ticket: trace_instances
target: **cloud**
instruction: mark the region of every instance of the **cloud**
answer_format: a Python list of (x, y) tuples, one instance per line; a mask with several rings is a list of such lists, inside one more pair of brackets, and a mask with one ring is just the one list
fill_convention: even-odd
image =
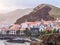
[(0, 0), (0, 10), (4, 10), (8, 11), (13, 10), (20, 8), (33, 8), (40, 4), (44, 3), (49, 4), (56, 5), (54, 6), (60, 7), (60, 1), (58, 0)]

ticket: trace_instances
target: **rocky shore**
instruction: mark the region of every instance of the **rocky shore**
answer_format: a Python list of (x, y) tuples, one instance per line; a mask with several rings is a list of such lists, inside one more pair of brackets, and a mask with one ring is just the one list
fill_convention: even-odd
[(42, 40), (44, 41), (41, 42), (32, 42), (31, 45), (60, 45), (60, 33), (55, 33), (57, 34), (46, 34), (42, 36)]

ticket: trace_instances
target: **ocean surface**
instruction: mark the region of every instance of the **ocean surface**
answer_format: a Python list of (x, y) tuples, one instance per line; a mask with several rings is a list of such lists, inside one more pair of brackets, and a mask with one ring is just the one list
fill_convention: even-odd
[(9, 43), (5, 41), (7, 40), (0, 40), (0, 45), (31, 45), (28, 43)]

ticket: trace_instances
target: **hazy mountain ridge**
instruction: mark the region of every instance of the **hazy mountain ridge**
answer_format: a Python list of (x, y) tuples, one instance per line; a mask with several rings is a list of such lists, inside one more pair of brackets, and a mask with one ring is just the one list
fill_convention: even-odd
[(29, 8), (27, 9), (17, 9), (11, 12), (4, 14), (0, 14), (0, 25), (3, 24), (12, 24), (19, 18), (25, 15), (26, 14), (30, 13), (32, 11), (32, 7), (31, 9)]

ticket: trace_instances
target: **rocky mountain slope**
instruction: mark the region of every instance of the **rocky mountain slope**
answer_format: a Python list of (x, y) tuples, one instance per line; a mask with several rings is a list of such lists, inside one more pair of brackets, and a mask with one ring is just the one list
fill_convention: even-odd
[(40, 5), (39, 5), (33, 9), (33, 11), (27, 15), (24, 16), (16, 20), (18, 21), (14, 22), (17, 24), (20, 24), (24, 22), (25, 20), (30, 21), (37, 21), (43, 19), (47, 21), (48, 20), (53, 20), (58, 17), (60, 17), (60, 8), (58, 8), (54, 6), (47, 4), (42, 4)]

